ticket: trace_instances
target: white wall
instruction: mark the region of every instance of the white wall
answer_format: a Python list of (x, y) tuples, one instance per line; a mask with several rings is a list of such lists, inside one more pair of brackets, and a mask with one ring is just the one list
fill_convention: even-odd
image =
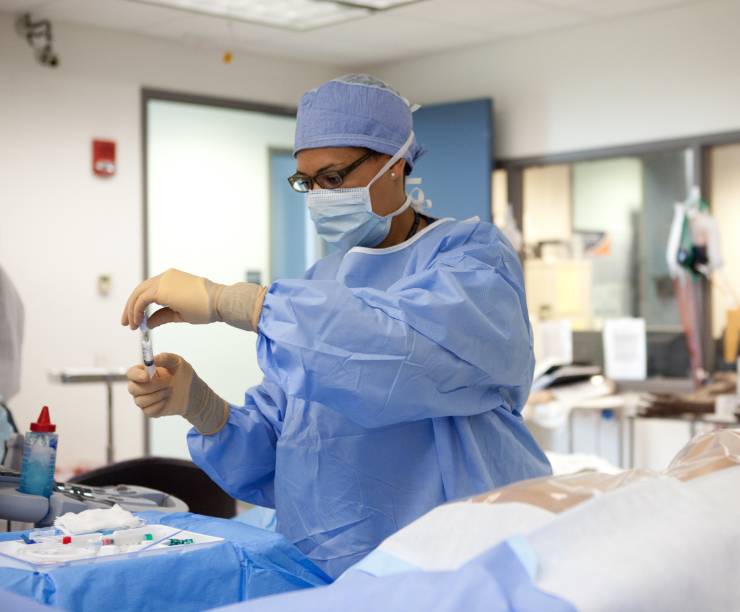
[[(294, 106), (303, 91), (333, 76), (336, 70), (320, 66), (239, 55), (231, 66), (222, 65), (218, 53), (189, 48), (143, 36), (55, 23), (55, 45), (63, 62), (56, 71), (37, 65), (27, 44), (15, 34), (12, 16), (0, 14), (0, 261), (15, 282), (25, 302), (27, 316), (21, 392), (10, 402), (18, 422), (24, 429), (43, 404), (49, 404), (60, 435), (59, 465), (64, 469), (103, 462), (105, 443), (105, 392), (102, 386), (65, 387), (47, 382), (47, 370), (69, 366), (127, 366), (140, 360), (137, 336), (118, 325), (119, 313), (129, 292), (142, 277), (140, 88), (144, 86)], [(142, 451), (141, 419), (122, 384), (115, 391), (117, 459), (136, 456)], [(90, 170), (91, 138), (110, 138), (117, 141), (119, 171), (111, 180), (94, 179)], [(96, 277), (103, 272), (112, 275), (113, 291), (104, 299), (96, 293)]]
[(740, 4), (736, 1), (714, 1), (643, 14), (455, 51), (446, 52), (375, 67), (372, 72), (391, 83), (413, 102), (425, 104), (491, 95), (496, 105), (496, 156), (508, 158), (560, 152), (728, 130), (740, 130), (740, 37), (738, 31)]

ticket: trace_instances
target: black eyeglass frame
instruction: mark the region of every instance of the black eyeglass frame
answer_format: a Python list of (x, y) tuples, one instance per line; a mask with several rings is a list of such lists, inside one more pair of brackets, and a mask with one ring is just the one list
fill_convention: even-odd
[[(297, 192), (302, 193), (306, 193), (312, 189), (315, 183), (324, 189), (336, 189), (342, 186), (345, 177), (367, 160), (376, 154), (373, 150), (368, 152), (344, 168), (337, 170), (329, 170), (319, 173), (314, 176), (310, 176), (300, 173), (296, 173), (287, 179), (291, 187)], [(339, 179), (339, 184), (331, 186), (322, 183), (322, 179), (331, 176)], [(307, 181), (307, 188), (304, 189), (296, 187), (304, 181)]]

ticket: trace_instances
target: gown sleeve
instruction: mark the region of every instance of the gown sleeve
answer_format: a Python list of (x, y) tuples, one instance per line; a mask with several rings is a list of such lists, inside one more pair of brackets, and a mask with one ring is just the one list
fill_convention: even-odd
[(262, 371), (288, 395), (323, 404), (363, 426), (374, 427), (434, 417), (475, 415), (501, 406), (510, 411), (520, 411), (530, 389), (534, 360), (520, 264), (513, 251), (501, 242), (491, 244), (480, 244), (445, 254), (415, 274), (405, 276), (385, 291), (366, 287), (351, 288), (333, 280), (279, 280), (271, 286), (264, 304), (259, 328), (258, 357)]
[(202, 435), (194, 427), (189, 431), (187, 439), (192, 460), (232, 497), (262, 506), (274, 508), (274, 478), (276, 455), (276, 444), (283, 424), (286, 400), (280, 388), (267, 380), (247, 391), (244, 406), (231, 405), (228, 421), (220, 431), (212, 435)]

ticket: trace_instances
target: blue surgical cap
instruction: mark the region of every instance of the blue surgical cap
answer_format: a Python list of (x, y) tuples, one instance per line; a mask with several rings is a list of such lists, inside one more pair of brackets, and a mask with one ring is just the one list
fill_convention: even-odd
[[(360, 147), (392, 156), (400, 149), (413, 129), (412, 110), (407, 100), (385, 83), (368, 75), (350, 74), (330, 81), (304, 94), (299, 102), (293, 156), (305, 149), (329, 147)], [(404, 157), (409, 171), (423, 151), (415, 139)]]

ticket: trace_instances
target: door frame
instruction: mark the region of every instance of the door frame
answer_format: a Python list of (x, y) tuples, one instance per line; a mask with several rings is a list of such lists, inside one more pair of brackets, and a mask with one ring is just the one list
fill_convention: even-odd
[[(272, 184), (274, 178), (272, 166), (272, 159), (275, 154), (283, 154), (292, 155), (292, 150), (287, 148), (270, 146), (267, 151), (268, 163), (267, 162), (268, 172), (268, 182), (270, 186), (269, 193), (268, 226), (271, 238), (274, 234), (274, 206)], [(273, 262), (272, 245), (271, 243), (270, 254), (270, 278), (272, 278), (274, 273), (273, 268)]]

